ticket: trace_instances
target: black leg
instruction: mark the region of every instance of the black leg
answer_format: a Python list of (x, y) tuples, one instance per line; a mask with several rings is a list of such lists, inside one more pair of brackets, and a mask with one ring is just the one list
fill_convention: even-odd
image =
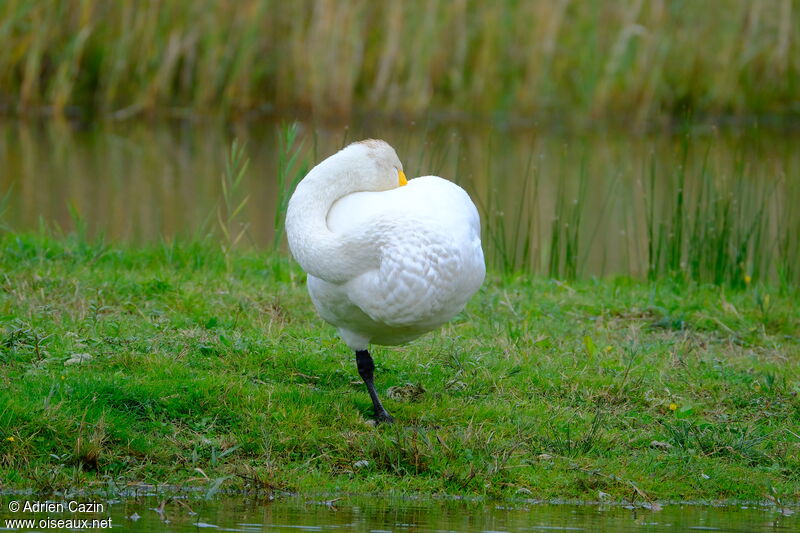
[(376, 419), (379, 423), (382, 422), (390, 423), (394, 421), (393, 417), (387, 412), (381, 403), (376, 392), (373, 379), (374, 363), (372, 358), (367, 350), (358, 350), (356, 353), (356, 360), (359, 373), (366, 385), (372, 401)]

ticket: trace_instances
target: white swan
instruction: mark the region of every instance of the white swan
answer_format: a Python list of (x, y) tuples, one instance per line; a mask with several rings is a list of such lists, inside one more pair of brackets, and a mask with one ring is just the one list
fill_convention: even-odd
[(373, 381), (374, 363), (367, 349), (369, 344), (396, 345), (412, 340), (448, 321), (462, 309), (484, 280), (485, 267), (480, 238), (480, 222), (477, 210), (465, 191), (454, 183), (435, 176), (426, 176), (407, 181), (396, 151), (382, 140), (365, 140), (350, 145), (320, 163), (299, 183), (288, 204), (286, 230), (291, 253), (308, 274), (308, 288), (312, 301), (322, 318), (337, 327), (342, 340), (355, 351), (358, 370), (368, 389), (378, 421), (389, 422), (393, 420), (378, 398)]

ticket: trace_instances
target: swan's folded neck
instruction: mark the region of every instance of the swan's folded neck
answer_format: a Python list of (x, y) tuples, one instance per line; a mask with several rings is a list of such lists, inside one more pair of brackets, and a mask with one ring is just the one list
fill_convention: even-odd
[(359, 191), (357, 175), (349, 166), (346, 158), (332, 157), (316, 166), (298, 185), (290, 200), (287, 211), (286, 228), (290, 248), (293, 255), (301, 266), (308, 274), (333, 283), (343, 283), (370, 268), (370, 264), (376, 256), (374, 249), (359, 242), (358, 235), (345, 235), (332, 233), (327, 224), (327, 216), (334, 203), (344, 196)]

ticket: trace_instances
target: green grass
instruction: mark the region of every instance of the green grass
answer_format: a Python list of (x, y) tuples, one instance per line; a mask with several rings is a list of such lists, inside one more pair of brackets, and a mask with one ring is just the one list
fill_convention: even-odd
[(80, 109), (116, 120), (138, 115), (207, 113), (238, 117), (289, 109), (311, 111), (320, 116), (346, 116), (356, 111), (427, 116), (431, 110), (450, 115), (504, 116), (531, 121), (549, 113), (559, 124), (572, 120), (594, 123), (598, 117), (625, 124), (678, 116), (688, 108), (699, 114), (797, 114), (800, 65), (798, 33), (800, 10), (790, 0), (703, 2), (676, 0), (645, 2), (639, 0), (560, 2), (475, 1), (337, 2), (250, 0), (220, 2), (209, 0), (156, 2), (84, 0), (37, 1), (9, 0), (0, 3), (0, 109), (23, 114), (51, 113), (67, 117)]
[[(534, 277), (492, 275), (461, 315), (443, 329), (401, 348), (375, 348), (378, 388), (399, 424), (370, 426), (371, 405), (351, 354), (314, 312), (305, 290), (303, 274), (284, 257), (234, 249), (227, 257), (215, 243), (165, 243), (141, 247), (110, 245), (73, 235), (61, 237), (5, 233), (0, 246), (0, 488), (31, 488), (41, 492), (141, 482), (201, 487), (208, 492), (245, 487), (271, 490), (485, 495), (496, 497), (597, 499), (600, 490), (617, 500), (719, 499), (762, 500), (769, 496), (794, 501), (800, 496), (800, 320), (797, 290), (753, 283), (739, 290), (670, 280), (639, 282), (623, 278), (566, 283)], [(388, 395), (387, 389), (408, 384), (414, 395)]]

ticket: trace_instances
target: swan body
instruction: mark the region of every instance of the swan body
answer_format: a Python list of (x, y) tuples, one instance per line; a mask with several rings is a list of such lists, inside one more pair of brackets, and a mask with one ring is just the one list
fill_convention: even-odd
[[(320, 317), (338, 328), (340, 336), (357, 355), (367, 353), (368, 344), (395, 345), (410, 341), (442, 325), (460, 312), (485, 279), (485, 266), (480, 239), (480, 223), (477, 210), (466, 192), (456, 184), (435, 176), (420, 177), (406, 182), (401, 163), (392, 147), (383, 141), (369, 140), (352, 144), (318, 164), (299, 184), (288, 204), (286, 230), (292, 254), (308, 274), (308, 290)], [(375, 407), (380, 420), (379, 408), (391, 420), (378, 401)]]

